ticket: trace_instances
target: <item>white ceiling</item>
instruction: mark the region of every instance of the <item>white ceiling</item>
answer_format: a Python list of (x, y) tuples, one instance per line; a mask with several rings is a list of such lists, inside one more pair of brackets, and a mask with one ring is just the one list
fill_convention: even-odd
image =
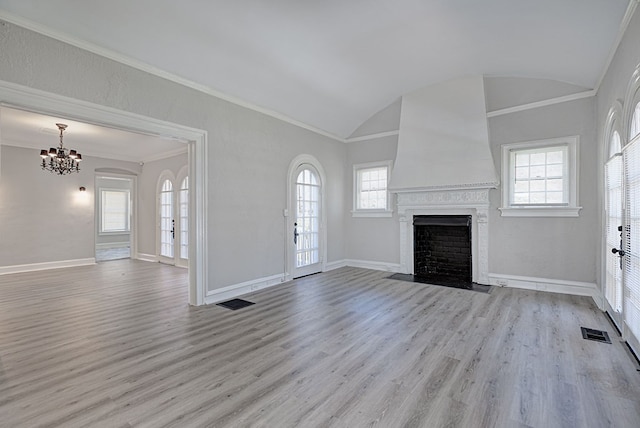
[(2, 134), (2, 144), (39, 150), (59, 146), (59, 130), (55, 123), (67, 124), (68, 128), (64, 131), (63, 138), (64, 148), (77, 150), (84, 158), (90, 156), (138, 162), (147, 162), (178, 154), (188, 152), (186, 143), (170, 139), (115, 129), (76, 121), (60, 117), (56, 117), (9, 108), (3, 106), (0, 110), (0, 127)]
[(589, 88), (597, 85), (613, 49), (629, 0), (237, 0), (179, 1), (161, 0), (0, 0), (0, 17), (21, 22), (84, 46), (109, 51), (157, 68), (210, 89), (286, 116), (343, 138), (349, 136), (363, 121), (404, 94), (431, 84), (466, 75), (499, 75), (553, 79)]

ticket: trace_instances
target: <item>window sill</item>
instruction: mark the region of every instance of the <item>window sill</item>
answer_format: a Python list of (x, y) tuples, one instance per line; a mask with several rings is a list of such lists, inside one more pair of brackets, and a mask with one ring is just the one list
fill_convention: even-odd
[(527, 207), (507, 207), (499, 208), (502, 217), (579, 217), (579, 212), (583, 207), (555, 207), (533, 206)]
[(367, 211), (361, 210), (359, 211), (351, 211), (352, 215), (352, 217), (360, 217), (381, 218), (391, 218), (394, 212), (390, 211)]
[(129, 235), (131, 231), (127, 230), (126, 231), (122, 230), (124, 231), (99, 231), (98, 234), (100, 236), (119, 235)]

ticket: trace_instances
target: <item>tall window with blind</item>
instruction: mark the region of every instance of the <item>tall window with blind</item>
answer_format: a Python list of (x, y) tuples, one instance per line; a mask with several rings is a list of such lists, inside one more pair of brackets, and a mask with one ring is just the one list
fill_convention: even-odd
[(100, 234), (119, 233), (128, 233), (130, 230), (130, 194), (129, 190), (113, 189), (100, 189)]

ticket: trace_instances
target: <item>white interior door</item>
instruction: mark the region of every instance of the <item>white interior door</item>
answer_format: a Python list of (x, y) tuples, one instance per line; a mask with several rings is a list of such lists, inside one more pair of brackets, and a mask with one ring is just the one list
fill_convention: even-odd
[(292, 268), (292, 277), (295, 278), (319, 272), (322, 270), (321, 259), (321, 236), (322, 218), (321, 213), (322, 207), (321, 188), (322, 184), (318, 173), (311, 165), (303, 164), (296, 171), (296, 179), (293, 184), (292, 193), (294, 211), (293, 216), (293, 234), (291, 254), (293, 254)]

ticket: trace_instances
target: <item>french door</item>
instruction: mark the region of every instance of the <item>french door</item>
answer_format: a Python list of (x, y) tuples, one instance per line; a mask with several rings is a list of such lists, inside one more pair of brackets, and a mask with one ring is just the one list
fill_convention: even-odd
[(614, 156), (607, 162), (605, 170), (607, 181), (606, 219), (607, 223), (606, 238), (607, 251), (605, 293), (606, 308), (622, 332), (624, 337), (636, 352), (640, 352), (640, 135), (623, 148), (621, 156)]
[(296, 179), (292, 184), (292, 195), (294, 212), (293, 219), (293, 238), (291, 243), (292, 249), (289, 253), (293, 255), (292, 267), (292, 277), (295, 278), (321, 271), (321, 212), (322, 208), (321, 187), (320, 177), (317, 171), (311, 165), (303, 164), (296, 171)]
[(179, 188), (175, 189), (171, 180), (167, 178), (162, 181), (159, 192), (158, 199), (158, 225), (159, 247), (158, 259), (161, 263), (187, 267), (188, 261), (188, 176), (182, 180)]

